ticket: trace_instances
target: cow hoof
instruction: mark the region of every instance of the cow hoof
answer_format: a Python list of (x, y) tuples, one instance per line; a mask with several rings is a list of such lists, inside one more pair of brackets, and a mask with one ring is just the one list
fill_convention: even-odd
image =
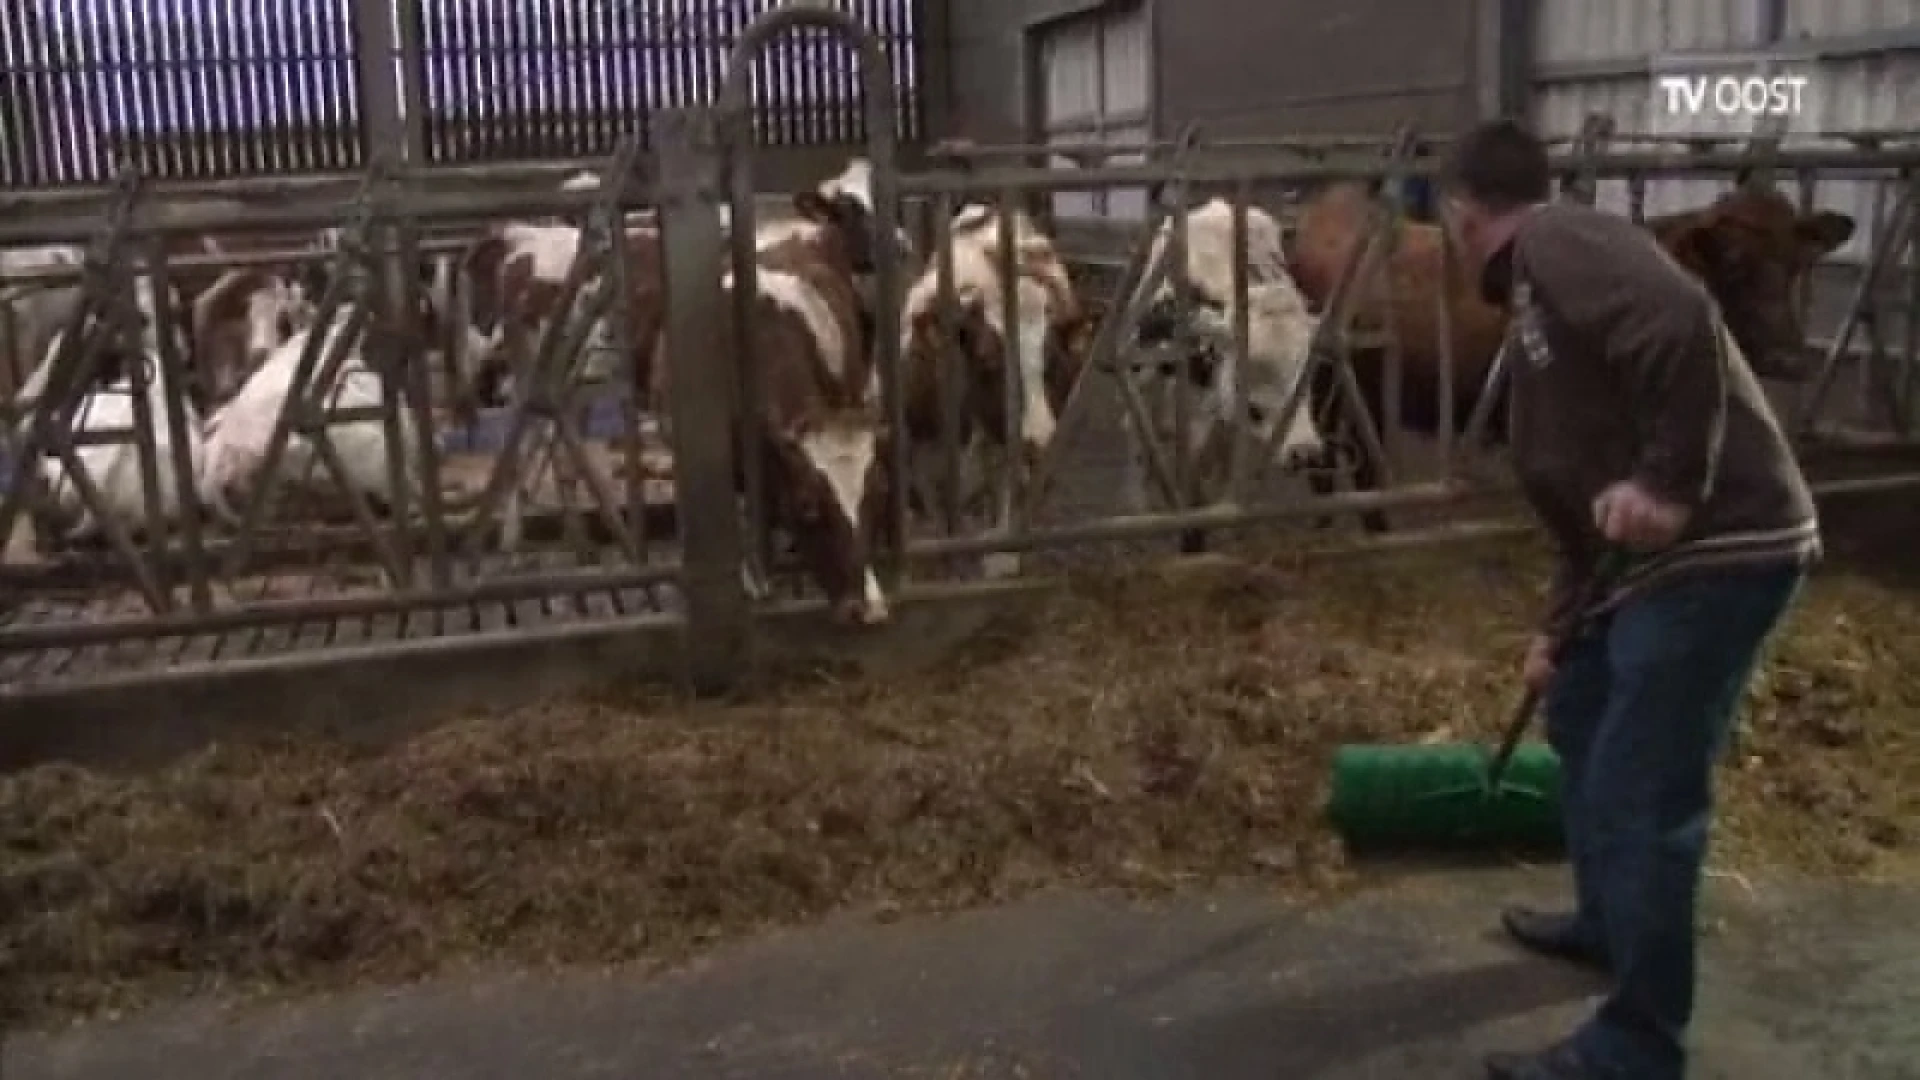
[(985, 554), (981, 560), (981, 572), (985, 578), (993, 580), (1005, 579), (1019, 576), (1022, 569), (1021, 557), (1018, 553), (1002, 552)]

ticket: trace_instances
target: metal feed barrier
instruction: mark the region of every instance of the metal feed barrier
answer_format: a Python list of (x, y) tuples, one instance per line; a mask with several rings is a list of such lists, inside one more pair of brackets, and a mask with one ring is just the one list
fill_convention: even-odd
[[(627, 394), (612, 438), (600, 438), (578, 419), (590, 405), (577, 371), (593, 319), (605, 316), (619, 336), (633, 333), (622, 259), (610, 257), (625, 213), (657, 206), (664, 232), (665, 346), (674, 357), (719, 356), (753, 289), (756, 143), (746, 75), (762, 47), (799, 27), (835, 34), (860, 56), (878, 226), (887, 236), (910, 198), (931, 203), (933, 266), (952, 266), (954, 211), (971, 201), (1017, 206), (1063, 191), (1140, 187), (1161, 193), (1104, 298), (1089, 358), (1048, 454), (998, 519), (972, 520), (958, 503), (958, 356), (944, 358), (941, 500), (928, 522), (910, 516), (905, 483), (894, 483), (887, 512), (902, 545), (885, 553), (887, 585), (914, 588), (966, 557), (1162, 537), (1192, 550), (1212, 533), (1276, 522), (1426, 507), (1468, 511), (1502, 495), (1467, 466), (1489, 410), (1458, 431), (1446, 426), (1415, 470), (1397, 421), (1404, 341), (1356, 319), (1362, 300), (1390, 305), (1392, 279), (1382, 271), (1402, 217), (1398, 181), (1434, 173), (1414, 134), (1335, 147), (1177, 143), (1148, 164), (1060, 170), (981, 159), (907, 172), (896, 162), (894, 80), (881, 42), (845, 13), (793, 6), (760, 18), (742, 33), (714, 107), (669, 110), (653, 118), (653, 176), (642, 180), (631, 142), (606, 162), (598, 191), (457, 191), (426, 170), (379, 166), (368, 174), (335, 252), (272, 255), (334, 262), (322, 321), (361, 320), (363, 347), (386, 392), (381, 407), (343, 413), (313, 393), (342, 362), (341, 350), (309, 349), (269, 453), (278, 462), (296, 432), (312, 442), (321, 474), (343, 472), (328, 425), (376, 422), (385, 434), (397, 499), (380, 508), (357, 496), (324, 525), (276, 515), (283, 474), (224, 522), (197, 512), (168, 524), (152, 505), (139, 535), (112, 519), (80, 459), (88, 444), (135, 445), (149, 492), (163, 469), (184, 480), (182, 364), (163, 325), (160, 371), (132, 373), (136, 395), (158, 373), (167, 408), (136, 407), (132, 431), (75, 434), (77, 395), (113, 335), (138, 332), (125, 300), (141, 274), (161, 285), (179, 269), (157, 254), (161, 237), (203, 231), (315, 229), (343, 224), (339, 209), (310, 203), (212, 214), (169, 206), (131, 174), (116, 192), (48, 195), (43, 212), (0, 223), (0, 245), (87, 242), (81, 301), (53, 366), (52, 389), (9, 448), (10, 483), (0, 503), (1, 536), (45, 501), (32, 462), (55, 457), (105, 529), (104, 547), (3, 568), (9, 611), (0, 627), (0, 701), (42, 697), (106, 680), (157, 679), (182, 667), (260, 666), (361, 652), (451, 651), (508, 634), (528, 642), (610, 625), (645, 631), (677, 671), (702, 690), (726, 690), (750, 670), (763, 619), (788, 600), (757, 604), (742, 585), (742, 561), (786, 572), (761, 507), (757, 425), (732, 422), (757, 407), (757, 365), (679, 364), (672, 382), (670, 447), (648, 444), (654, 427)], [(1210, 192), (1234, 197), (1234, 326), (1221, 354), (1237, 374), (1249, 350), (1246, 206), (1261, 192), (1343, 179), (1380, 183), (1372, 220), (1340, 275), (1311, 349), (1312, 375), (1292, 390), (1275, 430), (1303, 408), (1327, 408), (1351, 433), (1348, 463), (1372, 470), (1370, 490), (1313, 491), (1298, 478), (1269, 475), (1272, 455), (1243, 424), (1231, 426), (1220, 444), (1225, 482), (1209, 488), (1189, 447), (1197, 407), (1186, 379), (1142, 383), (1133, 330), (1160, 283), (1190, 306), (1184, 252), (1188, 207)], [(588, 230), (555, 321), (521, 360), (501, 448), (477, 464), (477, 491), (403, 482), (406, 476), (446, 478), (450, 420), (435, 405), (404, 268), (413, 252), (486, 221), (533, 216), (584, 218)], [(1617, 151), (1588, 140), (1557, 159), (1569, 173), (1636, 184), (1683, 173), (1730, 175), (1762, 162), (1797, 175), (1869, 170), (1911, 178), (1920, 148)], [(904, 431), (899, 362), (902, 272), (889, 245), (879, 245), (878, 347), (885, 412)], [(1114, 489), (1114, 465), (1138, 460), (1153, 506), (1096, 505), (1071, 489)], [(1352, 358), (1363, 347), (1384, 355), (1384, 416), (1362, 407)], [(1912, 244), (1911, 207), (1875, 228), (1874, 256)], [(557, 456), (570, 478), (550, 501), (520, 490)], [(1914, 350), (1910, 331), (1891, 399), (1908, 415)], [(1441, 365), (1438, 416), (1454, 416), (1452, 364)], [(990, 594), (989, 584), (945, 582), (947, 595)], [(1167, 258), (1151, 260), (1152, 238), (1167, 224)], [(1496, 363), (1478, 399), (1487, 406), (1503, 369)], [(1825, 367), (1847, 364), (1844, 328)], [(896, 438), (892, 466), (904, 476), (909, 447)], [(721, 278), (730, 268), (743, 285), (730, 303)], [(1010, 288), (999, 303), (1014, 323), (1020, 298)], [(1451, 318), (1443, 291), (1435, 318), (1444, 331)], [(737, 463), (748, 495), (744, 514), (735, 489)], [(164, 455), (155, 424), (175, 425)], [(514, 540), (502, 517), (526, 522)], [(670, 453), (671, 484), (655, 478)]]

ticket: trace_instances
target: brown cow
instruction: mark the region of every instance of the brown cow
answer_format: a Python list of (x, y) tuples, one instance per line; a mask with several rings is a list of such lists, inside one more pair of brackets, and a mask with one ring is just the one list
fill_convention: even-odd
[[(1012, 336), (1018, 340), (1020, 364), (1017, 372), (1007, 372), (1009, 334), (1004, 324), (1005, 284), (1000, 276), (1000, 212), (979, 205), (962, 208), (952, 223), (954, 262), (954, 343), (964, 368), (957, 441), (975, 470), (963, 488), (963, 506), (980, 497), (994, 453), (1006, 460), (1005, 448), (1017, 440), (1007, 413), (1006, 379), (1014, 377), (1021, 402), (1018, 436), (1020, 476), (1027, 478), (1052, 442), (1059, 414), (1083, 367), (1094, 324), (1076, 296), (1064, 264), (1051, 242), (1023, 213), (1015, 213), (1013, 223), (1020, 325)], [(921, 467), (933, 465), (945, 413), (940, 385), (942, 347), (938, 267), (926, 269), (909, 291), (904, 307), (902, 345), (906, 424), (912, 445), (916, 496), (923, 511), (932, 510), (933, 475)]]
[(889, 619), (889, 605), (873, 569), (871, 553), (886, 521), (889, 435), (873, 393), (873, 368), (856, 287), (852, 240), (835, 223), (817, 222), (798, 230), (782, 222), (777, 240), (756, 243), (756, 301), (748, 326), (731, 329), (729, 349), (720, 357), (672, 357), (660, 349), (654, 369), (653, 401), (669, 401), (672, 364), (695, 362), (739, 363), (737, 333), (750, 334), (761, 381), (759, 427), (767, 522), (787, 534), (811, 578), (822, 588), (835, 615), (851, 624), (876, 625)]
[[(1647, 220), (1646, 225), (1671, 255), (1704, 282), (1721, 307), (1731, 332), (1757, 374), (1767, 377), (1793, 376), (1806, 342), (1794, 299), (1796, 287), (1819, 258), (1845, 244), (1855, 227), (1849, 215), (1824, 211), (1803, 215), (1779, 192), (1742, 182), (1710, 206)], [(1456, 410), (1452, 425), (1460, 431), (1470, 419), (1506, 331), (1506, 315), (1482, 299), (1477, 274), (1458, 250), (1444, 268), (1440, 225), (1400, 222), (1387, 267), (1393, 307), (1392, 324), (1403, 354), (1402, 426), (1426, 434), (1438, 431), (1438, 374), (1441, 358), (1436, 282), (1449, 296)], [(1361, 239), (1374, 203), (1363, 185), (1342, 182), (1323, 189), (1304, 204), (1295, 231), (1291, 265), (1310, 302), (1323, 310), (1345, 263)], [(1371, 348), (1354, 353), (1355, 372), (1376, 418), (1382, 417), (1383, 351)], [(1386, 324), (1373, 283), (1358, 280), (1354, 326), (1374, 330)], [(1504, 392), (1493, 404), (1486, 432), (1491, 442), (1505, 441)], [(1374, 462), (1360, 461), (1355, 480), (1360, 487), (1374, 486)], [(1385, 528), (1377, 514), (1366, 519), (1370, 530)]]
[[(460, 372), (458, 398), (465, 407), (503, 403), (509, 393), (508, 376), (515, 358), (531, 348), (560, 312), (565, 285), (584, 232), (571, 224), (508, 223), (489, 228), (463, 253), (458, 270), (467, 283), (467, 309), (453, 321), (467, 339), (465, 369)], [(634, 315), (635, 385), (647, 386), (647, 368), (661, 320), (660, 265), (660, 234), (657, 224), (629, 223), (623, 231)], [(583, 345), (589, 354), (576, 376), (592, 383), (610, 377), (605, 359), (613, 329), (604, 319), (596, 321)], [(597, 283), (588, 281), (575, 301), (583, 303)]]

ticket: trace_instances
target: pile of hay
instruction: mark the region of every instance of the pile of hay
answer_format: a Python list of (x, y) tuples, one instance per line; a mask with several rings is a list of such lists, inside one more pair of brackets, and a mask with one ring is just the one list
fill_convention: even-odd
[[(1335, 886), (1347, 876), (1339, 848), (1319, 820), (1329, 757), (1336, 744), (1490, 732), (1512, 704), (1516, 660), (1545, 570), (1527, 545), (1303, 564), (1295, 558), (1088, 577), (1035, 613), (1010, 616), (935, 674), (843, 682), (815, 676), (754, 702), (698, 705), (639, 694), (463, 720), (384, 753), (315, 746), (219, 749), (159, 774), (123, 778), (52, 767), (0, 781), (0, 957), (15, 1009), (37, 1024), (132, 1006), (160, 996), (400, 980), (456, 965), (673, 959), (723, 937), (853, 906), (916, 910), (982, 903), (1050, 883), (1161, 888), (1253, 873), (1307, 891)], [(1893, 866), (1915, 842), (1920, 676), (1906, 661), (1920, 639), (1920, 608), (1865, 581), (1833, 574), (1812, 588), (1755, 697), (1752, 724), (1727, 779), (1721, 859), (1865, 875)]]

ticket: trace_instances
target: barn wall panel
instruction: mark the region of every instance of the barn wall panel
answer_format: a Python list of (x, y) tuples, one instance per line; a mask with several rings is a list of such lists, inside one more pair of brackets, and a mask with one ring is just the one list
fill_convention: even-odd
[[(1920, 0), (1788, 0), (1781, 27), (1766, 25), (1766, 0), (1539, 0), (1532, 43), (1535, 68), (1532, 117), (1544, 135), (1570, 138), (1590, 112), (1609, 112), (1626, 134), (1653, 130), (1656, 94), (1648, 73), (1648, 61), (1671, 51), (1779, 47), (1786, 56), (1804, 55), (1815, 80), (1808, 115), (1800, 117), (1791, 140), (1802, 144), (1837, 141), (1820, 133), (1913, 129), (1912, 117), (1920, 114)], [(1817, 180), (1816, 204), (1869, 221), (1878, 181), (1832, 173)], [(1723, 182), (1712, 178), (1665, 179), (1648, 185), (1649, 213), (1701, 204), (1720, 190)], [(1627, 184), (1617, 181), (1601, 184), (1601, 205), (1624, 211), (1628, 205)], [(1863, 227), (1836, 258), (1858, 263), (1869, 251), (1869, 231)], [(1797, 181), (1785, 185), (1797, 197)]]
[(1186, 0), (1160, 6), (1156, 27), (1163, 133), (1176, 131), (1189, 121), (1199, 121), (1210, 135), (1241, 137), (1311, 134), (1389, 134), (1402, 123), (1430, 131), (1450, 131), (1470, 121), (1477, 109), (1475, 4), (1413, 0), (1348, 0), (1335, 6), (1309, 0)]

